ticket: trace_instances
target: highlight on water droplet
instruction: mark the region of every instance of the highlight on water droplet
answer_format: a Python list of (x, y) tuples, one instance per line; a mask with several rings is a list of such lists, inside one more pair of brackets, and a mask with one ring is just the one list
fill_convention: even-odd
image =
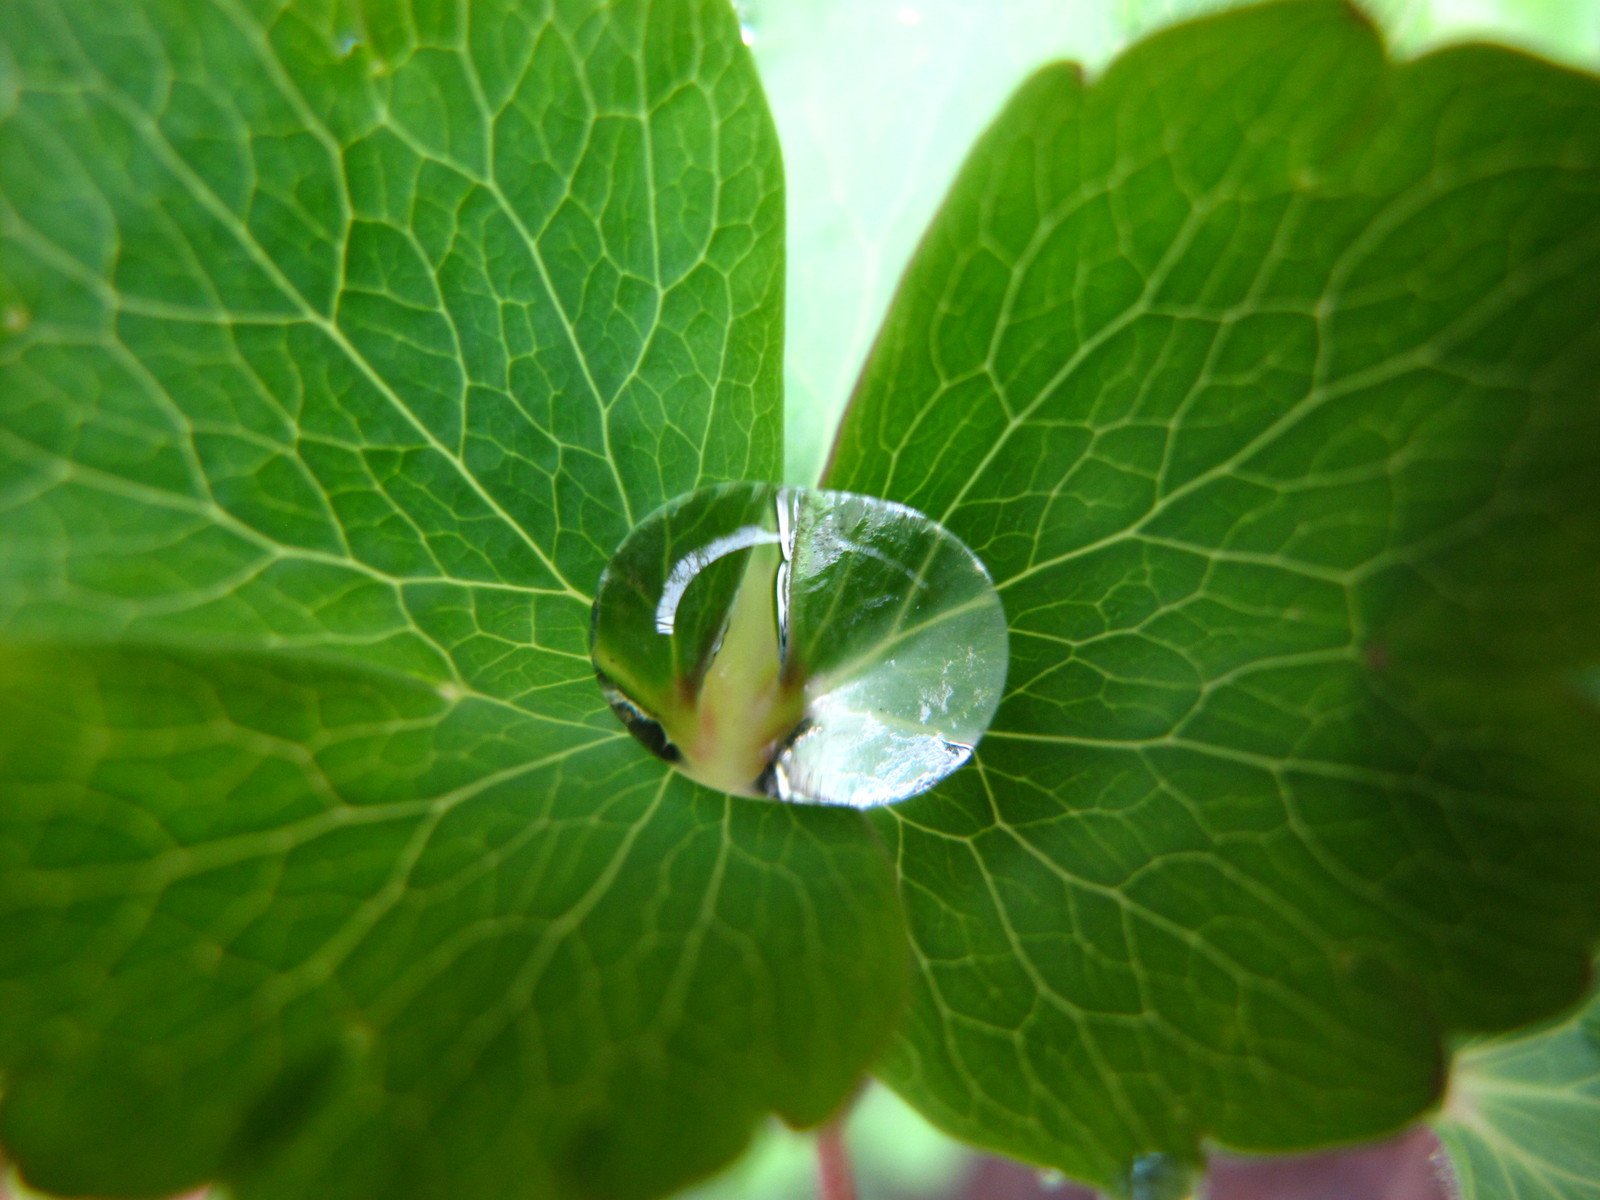
[(601, 577), (593, 612), (590, 643), (597, 676), (614, 712), (644, 745), (697, 781), (727, 792), (790, 801), (866, 808), (895, 802), (925, 791), (967, 761), (1000, 704), (1009, 648), (1003, 607), (984, 566), (960, 540), (928, 517), (900, 504), (846, 493), (751, 482), (709, 487), (674, 500), (645, 519), (621, 545)]
[(745, 4), (736, 1), (734, 7), (742, 43), (747, 47), (754, 46), (757, 35), (754, 21)]

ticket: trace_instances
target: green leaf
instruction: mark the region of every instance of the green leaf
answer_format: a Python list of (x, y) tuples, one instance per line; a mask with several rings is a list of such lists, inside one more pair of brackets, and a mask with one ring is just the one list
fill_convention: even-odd
[(636, 747), (606, 708), (588, 661), (589, 594), (612, 550), (641, 515), (703, 482), (774, 476), (780, 463), (781, 189), (777, 142), (732, 16), (718, 0), (426, 3), (20, 0), (0, 12), (0, 987), (0, 1137), (33, 1182), (58, 1191), (159, 1193), (220, 1177), (241, 1197), (638, 1196), (660, 1193), (733, 1157), (765, 1111), (805, 1124), (827, 1116), (886, 1037), (903, 969), (901, 922), (883, 850), (856, 814), (746, 805), (691, 786)]
[(1477, 1042), (1457, 1053), (1447, 1106), (1434, 1124), (1453, 1166), (1461, 1200), (1593, 1200), (1600, 1195), (1600, 1140), (1595, 1136), (1600, 1120), (1600, 996), (1597, 992), (1582, 1008), (1545, 1027)]
[(1151, 38), (1088, 86), (1071, 66), (1044, 69), (1025, 86), (975, 150), (909, 271), (846, 419), (828, 484), (914, 504), (967, 541), (994, 574), (1012, 626), (1009, 692), (972, 768), (878, 820), (899, 865), (919, 964), (910, 1014), (884, 1075), (938, 1123), (965, 1138), (1117, 1188), (1136, 1154), (1198, 1155), (1202, 1139), (1256, 1151), (1362, 1137), (1395, 1127), (1434, 1101), (1449, 1030), (1504, 1028), (1550, 1012), (1581, 991), (1600, 904), (1598, 722), (1568, 682), (1600, 651), (1600, 87), (1595, 80), (1488, 47), (1452, 50), (1396, 67), (1348, 5), (1308, 0), (1216, 17)]

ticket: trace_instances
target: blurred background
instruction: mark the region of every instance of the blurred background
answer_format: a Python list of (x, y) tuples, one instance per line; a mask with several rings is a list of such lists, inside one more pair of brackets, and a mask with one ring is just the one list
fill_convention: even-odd
[[(847, 1143), (856, 1174), (858, 1200), (1094, 1200), (1094, 1193), (1046, 1172), (995, 1157), (976, 1154), (938, 1133), (885, 1088), (875, 1086), (863, 1094), (848, 1123)], [(1213, 1165), (1204, 1200), (1450, 1200), (1447, 1167), (1430, 1132), (1419, 1129), (1378, 1145), (1260, 1161), (1220, 1155)], [(812, 1200), (816, 1195), (814, 1137), (773, 1127), (742, 1162), (719, 1179), (686, 1195), (685, 1200)]]

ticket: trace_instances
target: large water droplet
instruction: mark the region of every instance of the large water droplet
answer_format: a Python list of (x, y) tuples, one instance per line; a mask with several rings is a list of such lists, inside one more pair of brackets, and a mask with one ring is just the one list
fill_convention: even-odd
[(628, 536), (602, 575), (593, 613), (592, 650), (597, 675), (615, 712), (642, 743), (693, 778), (724, 791), (800, 802), (869, 807), (891, 803), (924, 791), (968, 760), (999, 704), (1008, 660), (1004, 609), (984, 567), (964, 544), (932, 520), (900, 504), (839, 492), (742, 483), (702, 489), (659, 508)]

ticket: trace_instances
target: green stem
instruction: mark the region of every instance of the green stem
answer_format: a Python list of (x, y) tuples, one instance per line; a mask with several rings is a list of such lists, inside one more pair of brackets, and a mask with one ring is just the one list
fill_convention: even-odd
[(803, 687), (786, 684), (781, 677), (774, 586), (778, 557), (776, 547), (764, 546), (754, 549), (735, 598), (722, 644), (704, 679), (693, 707), (668, 732), (684, 755), (682, 771), (703, 784), (734, 794), (751, 794), (770, 761), (777, 743), (791, 732), (804, 715), (805, 697)]

